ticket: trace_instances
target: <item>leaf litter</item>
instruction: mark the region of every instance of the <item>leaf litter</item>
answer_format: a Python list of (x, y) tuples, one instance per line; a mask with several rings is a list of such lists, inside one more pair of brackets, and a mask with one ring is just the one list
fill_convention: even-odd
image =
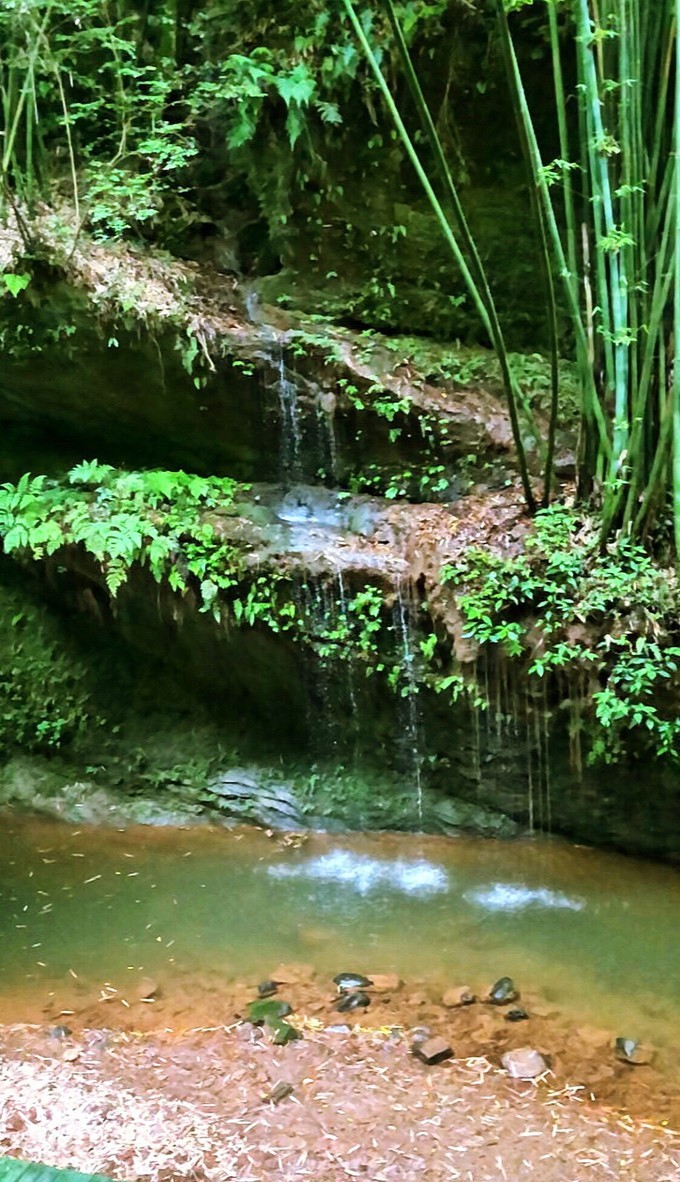
[[(391, 1031), (358, 1028), (340, 1040), (314, 1021), (304, 1022), (304, 1040), (282, 1048), (274, 1047), (248, 1024), (149, 1033), (84, 1030), (63, 1047), (36, 1026), (18, 1025), (0, 1028), (0, 1153), (126, 1180), (218, 1182), (293, 1182), (368, 1178), (383, 1182), (457, 1180), (464, 1182), (540, 1182), (680, 1182), (680, 1135), (670, 1130), (591, 1103), (577, 1086), (515, 1084), (485, 1057), (453, 1060), (431, 1069), (411, 1057), (407, 1040)], [(265, 1103), (275, 1089), (282, 1096), (279, 1104)]]

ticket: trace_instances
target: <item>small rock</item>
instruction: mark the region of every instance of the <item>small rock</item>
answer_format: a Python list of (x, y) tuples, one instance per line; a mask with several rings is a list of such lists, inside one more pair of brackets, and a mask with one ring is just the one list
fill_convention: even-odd
[(65, 1025), (60, 1024), (53, 1027), (49, 1030), (49, 1037), (53, 1039), (64, 1039), (70, 1037), (72, 1034), (72, 1029)]
[(358, 973), (343, 972), (337, 975), (333, 978), (333, 982), (337, 987), (339, 992), (345, 992), (369, 987), (374, 983), (367, 977)]
[(134, 995), (138, 1001), (150, 1001), (155, 999), (159, 993), (159, 985), (153, 978), (146, 978), (141, 980), (135, 988)]
[(272, 980), (267, 980), (259, 983), (257, 989), (258, 997), (262, 999), (266, 999), (275, 995), (278, 989), (279, 982)]
[(351, 992), (349, 993), (344, 993), (336, 1003), (333, 1009), (343, 1013), (352, 1011), (358, 1008), (366, 1007), (370, 1005), (370, 998), (365, 992)]
[(273, 1000), (261, 998), (248, 1004), (248, 1020), (254, 1024), (260, 1024), (264, 1022), (275, 1022), (286, 1017), (292, 1013), (292, 1008), (290, 1004), (281, 1000)]
[(618, 1037), (615, 1041), (615, 1051), (618, 1058), (622, 1061), (635, 1066), (648, 1065), (652, 1060), (654, 1053), (652, 1049), (644, 1045), (633, 1039), (622, 1037)]
[(371, 983), (371, 988), (377, 992), (387, 992), (391, 993), (398, 992), (404, 983), (396, 973), (388, 974), (371, 974), (367, 975)]
[(270, 1020), (266, 1022), (266, 1029), (271, 1042), (275, 1045), (280, 1046), (285, 1045), (289, 1042), (302, 1038), (301, 1033), (290, 1024), (281, 1019), (277, 1020)]
[(351, 1028), (346, 1024), (342, 1024), (338, 1023), (327, 1026), (325, 1029), (327, 1033), (347, 1035), (351, 1034)]
[(519, 993), (511, 977), (502, 977), (496, 981), (494, 985), (490, 988), (487, 1000), (492, 1004), (497, 1005), (507, 1005), (519, 999)]
[(472, 1004), (476, 1001), (476, 997), (472, 991), (467, 985), (462, 986), (449, 989), (442, 997), (442, 1004), (448, 1008), (455, 1008), (467, 1006)]
[(544, 1056), (534, 1049), (529, 1047), (523, 1047), (505, 1053), (501, 1058), (502, 1065), (511, 1077), (515, 1079), (532, 1079), (541, 1075), (549, 1068)]
[(76, 1047), (68, 1047), (64, 1052), (62, 1056), (62, 1060), (66, 1062), (73, 1062), (79, 1059), (80, 1055), (80, 1050)]
[(432, 1033), (431, 1029), (427, 1026), (423, 1025), (415, 1026), (408, 1032), (411, 1038), (413, 1044), (421, 1042), (424, 1042), (431, 1037)]
[(279, 1103), (284, 1099), (291, 1095), (294, 1089), (291, 1083), (284, 1081), (279, 1081), (274, 1086), (263, 1098), (263, 1102), (275, 1105)]
[(512, 1022), (516, 1022), (529, 1019), (529, 1015), (527, 1011), (520, 1007), (509, 1010), (504, 1016), (506, 1021)]
[(292, 963), (288, 964), (281, 964), (271, 973), (271, 979), (281, 985), (297, 985), (306, 984), (313, 979), (315, 972), (313, 966), (309, 964), (299, 963)]
[(412, 1043), (411, 1050), (413, 1055), (429, 1065), (435, 1065), (448, 1059), (453, 1056), (453, 1050), (444, 1037), (436, 1036), (427, 1039), (423, 1041), (417, 1040)]

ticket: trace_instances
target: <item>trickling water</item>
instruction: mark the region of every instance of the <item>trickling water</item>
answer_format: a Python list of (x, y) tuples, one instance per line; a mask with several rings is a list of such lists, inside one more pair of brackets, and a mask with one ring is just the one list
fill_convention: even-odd
[(286, 368), (283, 348), (279, 343), (279, 355), (277, 365), (277, 383), (281, 428), (280, 463), (283, 478), (289, 482), (300, 478), (301, 427), (296, 382), (291, 379)]
[(401, 580), (397, 579), (396, 612), (396, 623), (400, 640), (402, 660), (402, 698), (405, 708), (405, 745), (410, 759), (416, 792), (416, 803), (418, 823), (422, 826), (423, 819), (422, 772), (423, 760), (420, 723), (417, 699), (419, 685), (417, 652), (411, 622), (411, 606), (409, 600), (404, 596)]

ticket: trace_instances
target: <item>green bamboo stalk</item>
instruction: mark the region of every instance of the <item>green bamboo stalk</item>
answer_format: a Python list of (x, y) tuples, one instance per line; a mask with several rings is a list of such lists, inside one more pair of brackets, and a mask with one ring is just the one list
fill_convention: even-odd
[[(546, 229), (555, 259), (557, 273), (563, 282), (568, 310), (575, 339), (579, 368), (583, 385), (583, 408), (585, 417), (596, 436), (599, 450), (610, 460), (612, 452), (607, 430), (607, 425), (598, 397), (591, 365), (589, 344), (574, 287), (569, 280), (569, 269), (565, 255), (536, 136), (523, 85), (514, 47), (508, 33), (507, 57), (511, 70), (511, 84), (515, 87), (529, 147), (533, 173), (543, 210)], [(496, 0), (501, 21), (506, 15), (502, 0)]]
[[(559, 36), (559, 28), (555, 0), (547, 0), (553, 79), (561, 159), (566, 163), (570, 162), (569, 136), (566, 116), (567, 108)], [(565, 166), (561, 182), (566, 232), (567, 258), (572, 279), (577, 293), (578, 261), (578, 243), (571, 171)]]
[[(551, 392), (547, 450), (545, 460), (544, 485), (542, 500), (543, 508), (549, 504), (552, 481), (557, 422), (559, 407), (559, 365), (557, 308), (552, 268), (552, 260), (544, 214), (537, 188), (532, 165), (531, 149), (528, 138), (516, 87), (511, 84), (510, 91), (512, 104), (528, 175), (530, 200), (539, 238), (539, 258), (542, 284), (545, 295), (549, 334), (549, 348), (551, 367)], [(505, 8), (502, 2), (499, 8), (500, 40), (508, 78), (512, 78), (512, 60), (510, 52), (512, 45)], [(565, 276), (565, 282), (574, 283), (576, 276), (575, 266), (569, 277)]]
[[(672, 492), (674, 536), (676, 555), (676, 563), (680, 564), (680, 57), (676, 34), (674, 123), (673, 127), (675, 224), (674, 241), (674, 301), (673, 312), (674, 334), (674, 357), (672, 391), (673, 454), (672, 465)], [(676, 33), (680, 26), (680, 0), (674, 0), (675, 25)]]
[[(398, 110), (382, 71), (355, 11), (352, 0), (343, 0), (343, 4), (378, 84), (398, 133), (424, 190), (462, 275), (486, 331), (493, 341), (492, 324), (486, 304), (451, 227)], [(525, 500), (529, 512), (535, 512), (536, 504), (529, 476), (519, 422), (514, 386), (511, 379), (506, 383), (506, 394)], [(503, 358), (499, 355), (499, 361), (503, 370)]]

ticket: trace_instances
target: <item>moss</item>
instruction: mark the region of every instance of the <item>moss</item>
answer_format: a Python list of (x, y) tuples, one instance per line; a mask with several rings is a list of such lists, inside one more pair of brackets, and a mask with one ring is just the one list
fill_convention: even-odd
[(44, 607), (39, 606), (17, 590), (0, 584), (0, 749), (5, 752), (20, 748), (27, 751), (53, 751), (78, 742), (94, 720), (92, 716), (88, 671), (66, 639), (59, 621)]

